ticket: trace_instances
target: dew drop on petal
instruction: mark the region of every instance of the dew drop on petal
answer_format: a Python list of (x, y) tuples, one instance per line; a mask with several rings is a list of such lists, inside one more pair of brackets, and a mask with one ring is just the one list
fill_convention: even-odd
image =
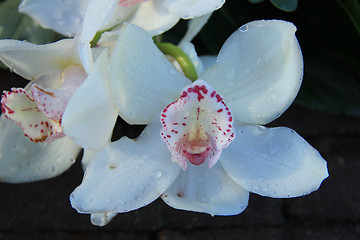
[(243, 32), (247, 32), (248, 31), (248, 27), (247, 24), (244, 25), (239, 28), (239, 31)]
[(273, 155), (275, 154), (279, 151), (280, 147), (280, 145), (275, 142), (270, 142), (267, 148), (268, 152), (268, 153)]
[(226, 79), (230, 79), (229, 80), (234, 78), (235, 76), (235, 69), (231, 69), (226, 75)]
[(158, 179), (159, 178), (162, 176), (162, 172), (158, 170), (154, 170), (152, 173), (152, 175), (153, 177)]
[(170, 69), (169, 72), (171, 75), (175, 75), (176, 73), (177, 72), (173, 69)]

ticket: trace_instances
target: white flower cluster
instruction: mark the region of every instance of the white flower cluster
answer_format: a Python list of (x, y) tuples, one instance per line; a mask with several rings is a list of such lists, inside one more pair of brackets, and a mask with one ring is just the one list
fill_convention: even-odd
[[(285, 127), (267, 128), (262, 126), (279, 117), (292, 103), (301, 85), (303, 70), (302, 54), (295, 35), (296, 27), (291, 23), (279, 20), (255, 21), (242, 26), (227, 39), (218, 56), (198, 57), (191, 41), (207, 21), (213, 11), (221, 7), (225, 0), (23, 0), (18, 10), (33, 17), (44, 27), (52, 29), (70, 38), (44, 45), (40, 45), (14, 40), (0, 40), (0, 60), (16, 73), (31, 81), (25, 88), (13, 88), (9, 91), (4, 91), (1, 102), (2, 110), (0, 121), (0, 180), (7, 182), (20, 183), (49, 178), (60, 174), (72, 165), (81, 148), (84, 148), (83, 164), (85, 171), (83, 181), (70, 196), (72, 206), (81, 213), (91, 214), (91, 222), (96, 225), (106, 225), (116, 214), (134, 210), (149, 204), (159, 197), (174, 208), (219, 215), (235, 215), (241, 213), (248, 204), (249, 192), (276, 198), (296, 197), (308, 194), (318, 189), (321, 183), (328, 175), (326, 162), (319, 153), (294, 131)], [(188, 58), (184, 66), (174, 52), (165, 50), (154, 42), (152, 36), (164, 33), (182, 19), (190, 19), (188, 31), (178, 46), (171, 45)], [(125, 137), (111, 143), (112, 132), (118, 115), (129, 124), (147, 124), (146, 128), (135, 141)], [(190, 64), (196, 73), (193, 80), (187, 76), (186, 64)], [(176, 61), (169, 61), (168, 54)]]

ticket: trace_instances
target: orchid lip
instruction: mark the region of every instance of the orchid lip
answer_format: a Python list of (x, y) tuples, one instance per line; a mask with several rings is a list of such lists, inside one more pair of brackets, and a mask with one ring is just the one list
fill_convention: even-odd
[(186, 171), (188, 161), (194, 165), (200, 165), (206, 161), (209, 168), (213, 167), (220, 156), (222, 149), (228, 146), (233, 140), (235, 136), (233, 128), (233, 119), (230, 111), (221, 97), (209, 84), (202, 80), (197, 80), (191, 85), (184, 88), (178, 100), (170, 104), (162, 111), (160, 120), (162, 124), (161, 136), (166, 143), (172, 155), (172, 160), (177, 163)]

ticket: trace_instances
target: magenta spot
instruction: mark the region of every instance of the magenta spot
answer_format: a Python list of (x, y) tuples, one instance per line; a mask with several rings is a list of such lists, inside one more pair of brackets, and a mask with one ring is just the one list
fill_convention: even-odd
[(185, 97), (189, 94), (185, 91), (184, 90), (181, 96), (181, 97)]
[(186, 126), (186, 123), (182, 123), (183, 126)]
[(224, 109), (220, 109), (216, 111), (219, 113), (223, 111), (223, 110)]
[(171, 136), (169, 135), (166, 136), (167, 138), (171, 138)]
[(160, 115), (165, 118), (167, 116), (164, 114)]
[(216, 92), (217, 91), (213, 91), (210, 96), (213, 97), (215, 96)]
[(173, 123), (173, 125), (178, 125), (178, 123)]
[(218, 101), (219, 103), (222, 99), (222, 97), (218, 94), (216, 94), (217, 103)]

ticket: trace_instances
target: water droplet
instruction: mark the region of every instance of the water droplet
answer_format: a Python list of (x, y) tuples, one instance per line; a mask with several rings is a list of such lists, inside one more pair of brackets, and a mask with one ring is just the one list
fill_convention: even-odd
[(226, 74), (226, 78), (229, 79), (233, 79), (235, 76), (235, 69), (232, 69)]
[(256, 63), (259, 64), (257, 65), (262, 64), (263, 60), (260, 56), (258, 59), (257, 57)]
[(155, 178), (160, 178), (162, 176), (162, 172), (158, 170), (154, 170), (152, 173), (152, 176)]
[(232, 87), (234, 84), (234, 82), (232, 81), (227, 81), (226, 84), (228, 87)]
[(62, 17), (62, 12), (60, 11), (54, 11), (53, 14), (53, 18), (54, 16), (55, 20), (60, 20)]
[(172, 69), (170, 69), (169, 72), (171, 75), (175, 75), (176, 74), (176, 70)]
[(238, 29), (242, 32), (247, 32), (248, 30), (248, 26), (246, 24), (242, 26)]
[(267, 149), (270, 155), (271, 154), (275, 154), (279, 151), (280, 147), (280, 145), (275, 142), (270, 142), (267, 148)]
[(265, 133), (266, 132), (266, 128), (260, 125), (257, 125), (256, 124), (255, 129), (254, 133), (257, 134)]

